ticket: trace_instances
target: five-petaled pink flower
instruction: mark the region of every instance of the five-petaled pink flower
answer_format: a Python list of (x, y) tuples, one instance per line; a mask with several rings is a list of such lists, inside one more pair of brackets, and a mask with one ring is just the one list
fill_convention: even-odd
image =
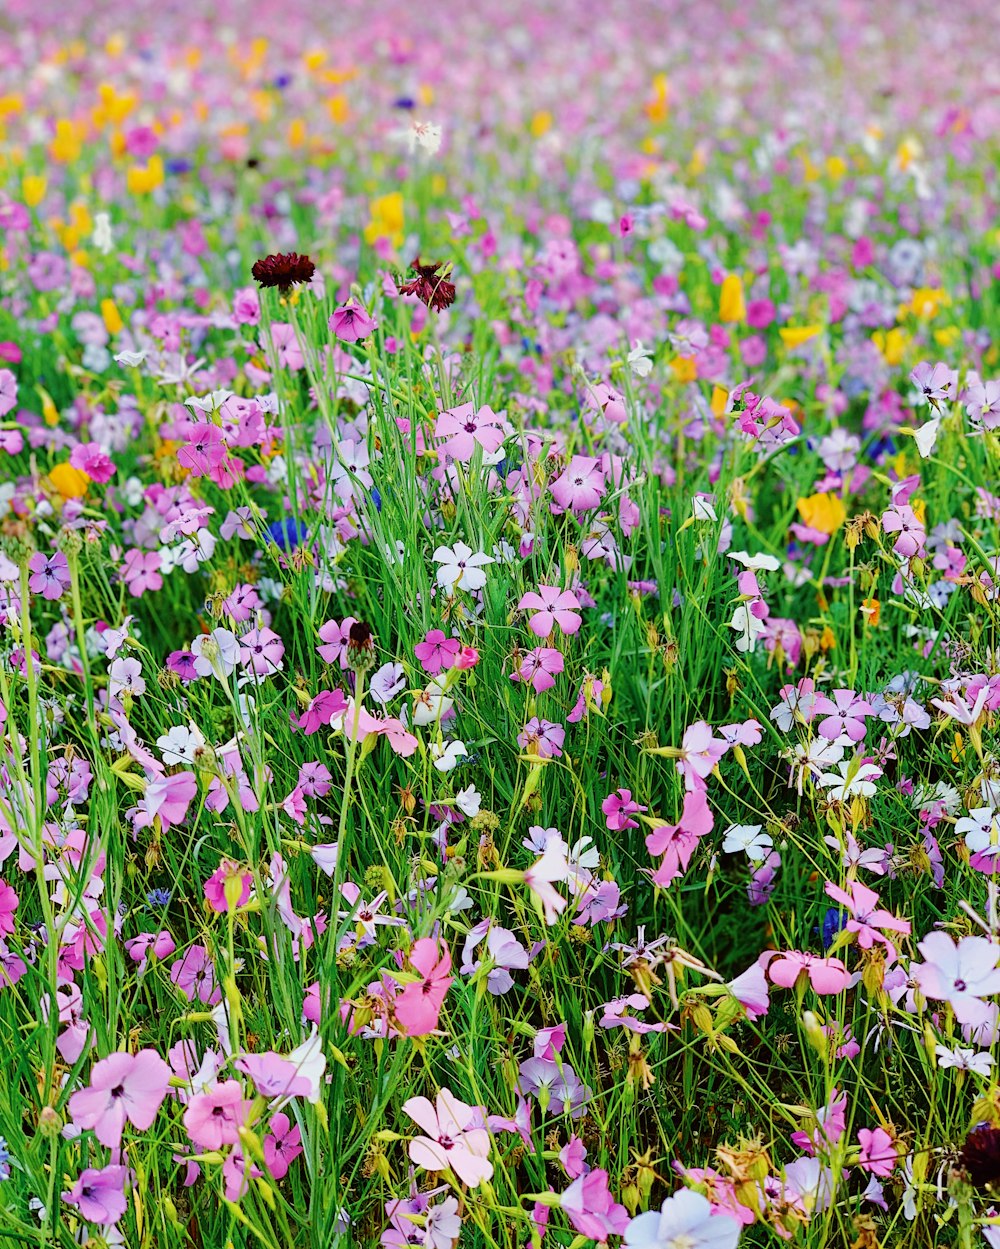
[(440, 453), (463, 463), (471, 461), (477, 443), (489, 454), (496, 453), (503, 441), (502, 417), (495, 413), (487, 405), (475, 410), (473, 403), (467, 403), (440, 413), (435, 424), (435, 436), (445, 439), (440, 448)]
[(486, 1127), (471, 1125), (481, 1119), (481, 1111), (456, 1099), (448, 1089), (441, 1089), (437, 1095), (436, 1106), (424, 1097), (409, 1098), (401, 1108), (427, 1134), (411, 1140), (408, 1153), (411, 1161), (429, 1171), (437, 1172), (451, 1170), (459, 1180), (473, 1188), (492, 1177), (493, 1167), (489, 1160), (490, 1138)]
[(830, 898), (844, 906), (852, 914), (846, 925), (846, 929), (857, 934), (859, 947), (869, 950), (875, 941), (881, 942), (890, 950), (894, 949), (892, 943), (882, 930), (890, 930), (906, 936), (912, 930), (909, 921), (897, 918), (887, 911), (878, 908), (879, 894), (856, 881), (850, 881), (847, 891), (828, 881), (825, 886), (825, 891)]
[(447, 947), (430, 938), (424, 938), (415, 942), (409, 956), (410, 967), (422, 977), (419, 981), (406, 984), (394, 1000), (395, 1017), (400, 1030), (410, 1036), (424, 1036), (436, 1030), (441, 1008), (453, 979), (451, 975), (451, 955)]
[(769, 962), (767, 971), (773, 983), (784, 988), (793, 988), (801, 975), (806, 975), (814, 991), (821, 995), (840, 993), (850, 982), (850, 974), (841, 960), (834, 957), (824, 958), (793, 950), (779, 955)]
[(93, 1130), (98, 1140), (109, 1148), (118, 1149), (127, 1118), (137, 1129), (144, 1130), (150, 1127), (166, 1095), (171, 1072), (164, 1060), (152, 1049), (145, 1049), (136, 1054), (118, 1052), (96, 1063), (92, 1070), (90, 1086), (74, 1093), (69, 1100), (69, 1110), (77, 1127)]
[(534, 612), (527, 625), (535, 635), (541, 638), (549, 638), (557, 625), (564, 634), (575, 634), (582, 624), (579, 614), (581, 606), (574, 592), (540, 584), (537, 593), (529, 592), (522, 596), (517, 605), (518, 610), (529, 610)]

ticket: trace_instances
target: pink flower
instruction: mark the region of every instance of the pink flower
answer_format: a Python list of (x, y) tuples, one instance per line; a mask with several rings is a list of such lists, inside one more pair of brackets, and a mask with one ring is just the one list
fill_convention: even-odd
[(83, 1220), (101, 1226), (108, 1226), (118, 1221), (128, 1208), (124, 1189), (130, 1175), (127, 1167), (120, 1165), (111, 1165), (101, 1169), (87, 1168), (81, 1172), (73, 1188), (62, 1194), (63, 1201), (77, 1208)]
[(77, 1127), (93, 1130), (98, 1140), (108, 1148), (117, 1149), (120, 1144), (126, 1118), (139, 1130), (149, 1129), (165, 1097), (171, 1072), (169, 1067), (153, 1049), (145, 1049), (134, 1055), (123, 1052), (113, 1054), (95, 1064), (92, 1070), (90, 1086), (73, 1094), (69, 1100), (69, 1110)]
[(489, 454), (496, 452), (503, 442), (502, 418), (486, 406), (476, 411), (472, 402), (440, 413), (435, 424), (435, 436), (445, 439), (439, 450), (441, 455), (448, 455), (462, 463), (471, 461), (477, 443)]
[(575, 594), (570, 591), (562, 591), (557, 587), (540, 585), (538, 593), (530, 592), (525, 594), (517, 604), (517, 610), (531, 610), (535, 612), (529, 621), (529, 628), (539, 638), (549, 638), (557, 624), (564, 634), (574, 634), (580, 628), (581, 620), (578, 614), (581, 606)]
[(335, 619), (327, 622), (318, 630), (318, 635), (323, 645), (317, 647), (317, 651), (323, 661), (330, 664), (339, 663), (342, 668), (347, 669), (347, 647), (351, 627), (358, 621), (352, 617), (347, 617), (339, 625)]
[(172, 963), (170, 970), (170, 980), (188, 999), (201, 1001), (209, 1005), (218, 1004), (221, 1000), (221, 992), (216, 981), (214, 965), (205, 948), (200, 945), (192, 945), (183, 956)]
[(209, 422), (199, 422), (192, 425), (186, 444), (177, 450), (178, 463), (196, 477), (208, 475), (225, 460), (227, 453), (221, 428)]
[(991, 1008), (981, 999), (1000, 993), (1000, 971), (997, 967), (1000, 949), (991, 939), (977, 936), (962, 937), (956, 945), (948, 934), (941, 931), (932, 931), (917, 946), (926, 962), (911, 965), (911, 972), (924, 996), (931, 999), (948, 1001), (959, 1023), (977, 1028), (988, 1020)]
[(816, 1113), (814, 1124), (806, 1130), (792, 1133), (790, 1140), (812, 1158), (819, 1151), (826, 1152), (837, 1144), (846, 1130), (846, 1118), (847, 1096), (834, 1087), (830, 1093), (827, 1104)]
[(106, 484), (116, 472), (116, 466), (96, 441), (85, 444), (79, 444), (73, 448), (70, 458), (70, 464), (75, 468), (85, 473), (94, 481), (99, 484)]
[(193, 1094), (183, 1116), (184, 1126), (192, 1142), (205, 1150), (217, 1150), (226, 1145), (233, 1145), (239, 1143), (239, 1128), (246, 1120), (251, 1103), (244, 1098), (242, 1085), (234, 1079), (219, 1084), (207, 1092)]
[(517, 738), (518, 745), (528, 754), (535, 754), (541, 758), (561, 757), (565, 734), (565, 730), (562, 726), (534, 716), (526, 724)]
[(161, 557), (158, 551), (145, 552), (138, 548), (131, 548), (125, 553), (124, 560), (119, 569), (119, 578), (125, 582), (129, 594), (140, 598), (147, 590), (156, 591), (162, 588), (163, 582), (161, 571)]
[(806, 974), (816, 994), (836, 994), (842, 991), (850, 981), (850, 975), (842, 961), (834, 957), (822, 958), (804, 952), (790, 951), (775, 958), (768, 964), (768, 972), (773, 983), (783, 988), (793, 988), (802, 974)]
[(691, 725), (685, 730), (676, 767), (679, 774), (683, 775), (687, 790), (692, 791), (706, 788), (705, 781), (728, 748), (728, 743), (723, 739), (715, 738), (709, 725), (702, 720)]
[(269, 628), (252, 628), (240, 638), (240, 662), (258, 677), (270, 676), (281, 669), (285, 647), (279, 635)]
[(279, 1112), (272, 1117), (270, 1125), (270, 1134), (263, 1140), (263, 1147), (265, 1162), (273, 1179), (280, 1180), (287, 1174), (290, 1164), (303, 1151), (301, 1143), (301, 1131), (297, 1125), (293, 1125), (285, 1113)]
[(13, 934), (15, 926), (13, 917), (19, 901), (18, 896), (14, 889), (0, 878), (0, 938)]
[(647, 808), (639, 804), (632, 799), (631, 790), (620, 788), (602, 801), (601, 808), (606, 818), (606, 826), (609, 830), (618, 831), (639, 827), (638, 823), (630, 818), (632, 814), (645, 812)]
[(15, 408), (17, 401), (18, 385), (15, 376), (11, 370), (5, 368), (0, 370), (0, 417), (5, 416)]
[(394, 1000), (395, 1017), (401, 1031), (410, 1036), (426, 1036), (436, 1029), (441, 1008), (452, 982), (450, 950), (429, 937), (415, 941), (409, 957), (410, 966), (421, 976), (420, 982), (406, 984)]
[(343, 342), (354, 343), (369, 337), (375, 328), (375, 322), (363, 308), (352, 301), (335, 310), (329, 319), (328, 328)]
[(560, 1206), (574, 1229), (583, 1236), (600, 1243), (605, 1243), (610, 1235), (623, 1235), (629, 1222), (629, 1217), (625, 1207), (614, 1202), (608, 1187), (608, 1175), (606, 1171), (596, 1168), (579, 1176), (560, 1197)]
[(442, 630), (434, 629), (427, 632), (424, 639), (414, 647), (414, 654), (421, 664), (425, 672), (432, 676), (436, 676), (443, 670), (448, 670), (454, 666), (461, 650), (461, 644), (458, 639), (446, 636)]
[(412, 1162), (430, 1171), (452, 1170), (459, 1180), (473, 1188), (492, 1177), (493, 1167), (489, 1159), (490, 1139), (486, 1128), (469, 1126), (480, 1117), (478, 1109), (459, 1101), (446, 1088), (438, 1092), (435, 1106), (425, 1097), (409, 1098), (401, 1109), (427, 1134), (411, 1140), (408, 1153)]
[(681, 818), (676, 826), (665, 825), (657, 828), (645, 838), (647, 849), (651, 856), (664, 855), (661, 865), (652, 876), (653, 883), (659, 887), (667, 887), (685, 872), (701, 837), (710, 832), (715, 824), (704, 790), (694, 790), (685, 794)]
[(148, 823), (158, 816), (164, 831), (184, 820), (188, 807), (197, 792), (197, 779), (194, 773), (183, 771), (174, 775), (160, 778), (149, 783), (142, 800), (142, 805), (149, 817)]
[(560, 509), (581, 512), (599, 507), (605, 489), (605, 480), (596, 457), (573, 456), (565, 470), (550, 486), (551, 495)]
[(553, 687), (556, 682), (556, 677), (564, 671), (564, 659), (560, 651), (550, 648), (538, 647), (523, 655), (518, 669), (509, 676), (512, 681), (523, 681), (529, 683), (537, 694)]
[(885, 1178), (891, 1174), (898, 1161), (898, 1155), (893, 1137), (883, 1127), (876, 1127), (873, 1131), (865, 1128), (859, 1130), (858, 1137), (861, 1146), (858, 1162), (863, 1169), (878, 1177)]
[(249, 870), (228, 859), (223, 859), (220, 865), (204, 885), (204, 894), (214, 912), (221, 913), (245, 906), (250, 897), (252, 881), (252, 876)]
[(823, 695), (816, 696), (813, 706), (815, 714), (822, 717), (817, 727), (820, 735), (832, 741), (843, 740), (843, 744), (861, 741), (866, 733), (865, 718), (874, 714), (871, 704), (848, 689), (836, 689), (833, 700)]
[(856, 881), (850, 881), (847, 892), (828, 881), (825, 886), (825, 891), (830, 898), (840, 903), (850, 912), (852, 917), (846, 924), (847, 930), (858, 934), (858, 943), (862, 949), (869, 949), (875, 941), (881, 942), (890, 950), (894, 949), (891, 940), (879, 929), (886, 929), (906, 935), (912, 930), (909, 921), (898, 919), (885, 909), (878, 909), (879, 894)]

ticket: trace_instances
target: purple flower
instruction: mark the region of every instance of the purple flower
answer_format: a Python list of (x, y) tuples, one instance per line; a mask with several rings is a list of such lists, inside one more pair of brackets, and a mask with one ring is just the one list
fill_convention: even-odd
[(129, 1169), (120, 1165), (111, 1165), (101, 1169), (87, 1168), (81, 1173), (72, 1189), (62, 1194), (64, 1202), (76, 1207), (85, 1221), (103, 1226), (113, 1224), (124, 1215), (127, 1207), (125, 1188)]
[(944, 1000), (950, 1004), (959, 1023), (975, 1027), (984, 1023), (989, 1015), (989, 1007), (982, 999), (1000, 992), (1000, 948), (991, 940), (978, 936), (963, 937), (956, 944), (947, 933), (932, 930), (917, 946), (925, 962), (911, 966), (911, 972), (925, 997), (936, 1000)]
[(100, 1143), (115, 1150), (120, 1145), (126, 1118), (139, 1130), (149, 1129), (165, 1097), (171, 1072), (161, 1057), (153, 1049), (145, 1049), (134, 1055), (126, 1052), (115, 1053), (95, 1064), (88, 1087), (73, 1094), (69, 1101), (69, 1110), (78, 1127), (93, 1130)]
[(848, 742), (858, 742), (864, 738), (866, 731), (865, 718), (873, 714), (872, 706), (852, 690), (836, 689), (832, 700), (825, 696), (818, 696), (814, 703), (814, 714), (824, 717), (818, 724), (818, 733), (828, 740), (837, 741), (846, 737)]
[(41, 552), (37, 552), (30, 557), (28, 567), (31, 574), (28, 584), (32, 593), (41, 593), (46, 600), (58, 600), (66, 590), (70, 588), (71, 582), (67, 557), (63, 552), (56, 552), (48, 557)]

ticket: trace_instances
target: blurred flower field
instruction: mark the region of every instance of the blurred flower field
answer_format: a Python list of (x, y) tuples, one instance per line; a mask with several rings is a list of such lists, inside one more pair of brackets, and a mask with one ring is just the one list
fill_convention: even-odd
[(1000, 1246), (1000, 144), (1000, 33), (987, 2), (638, 0), (404, 4), (6, 0), (0, 27), (0, 1246), (154, 1249), (448, 1249)]

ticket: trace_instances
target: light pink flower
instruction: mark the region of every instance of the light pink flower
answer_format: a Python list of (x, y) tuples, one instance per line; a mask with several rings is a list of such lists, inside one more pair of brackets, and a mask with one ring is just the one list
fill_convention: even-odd
[(401, 1108), (427, 1134), (411, 1140), (408, 1153), (412, 1162), (430, 1171), (450, 1170), (465, 1184), (473, 1188), (492, 1177), (493, 1167), (489, 1160), (490, 1140), (487, 1128), (470, 1126), (479, 1118), (479, 1111), (455, 1098), (446, 1088), (438, 1092), (435, 1106), (425, 1097), (409, 1098)]

